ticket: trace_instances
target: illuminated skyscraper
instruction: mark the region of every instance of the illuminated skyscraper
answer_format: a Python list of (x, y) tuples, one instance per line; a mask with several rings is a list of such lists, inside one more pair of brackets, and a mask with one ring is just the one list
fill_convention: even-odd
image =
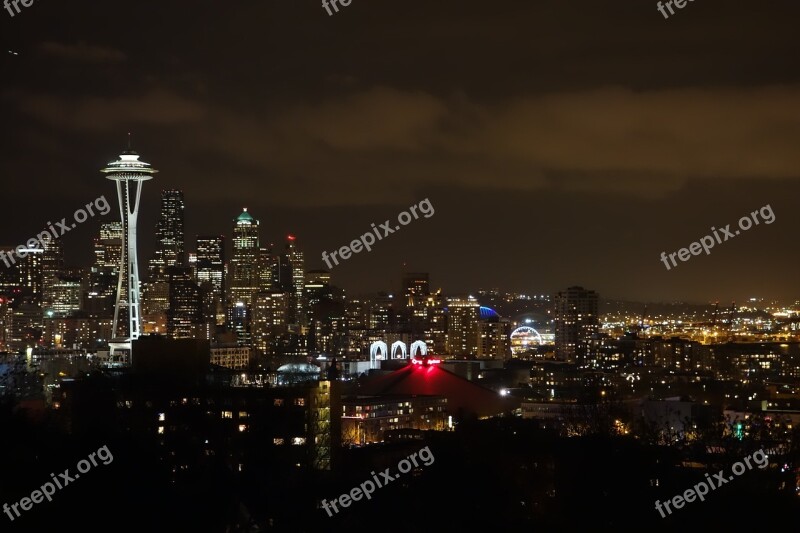
[(64, 262), (62, 241), (59, 239), (48, 239), (43, 242), (42, 267), (42, 279), (43, 307), (46, 309), (52, 307), (55, 298), (54, 293), (54, 286), (57, 282), (57, 278), (64, 268)]
[(474, 297), (470, 296), (466, 298), (447, 298), (447, 352), (453, 355), (471, 358), (477, 356), (478, 346), (478, 324), (480, 305)]
[(599, 331), (598, 322), (598, 296), (596, 292), (587, 290), (582, 287), (574, 286), (558, 293), (555, 299), (555, 349), (556, 359), (563, 361), (585, 363), (586, 345), (590, 338)]
[(286, 255), (291, 272), (291, 278), (292, 304), (294, 308), (292, 315), (294, 325), (304, 325), (305, 321), (304, 302), (304, 285), (305, 281), (304, 258), (304, 253), (298, 249), (295, 235), (287, 235), (286, 251)]
[(133, 340), (138, 339), (141, 326), (138, 263), (136, 239), (137, 220), (143, 182), (151, 179), (157, 171), (149, 164), (139, 160), (139, 154), (129, 150), (122, 153), (117, 160), (109, 163), (107, 167), (101, 170), (107, 178), (116, 182), (123, 230), (122, 235), (122, 249), (116, 301), (110, 346), (112, 355), (119, 351), (130, 352)]
[(185, 258), (184, 215), (185, 208), (183, 191), (177, 190), (163, 190), (161, 194), (161, 205), (160, 216), (156, 228), (156, 249), (154, 255), (149, 264), (149, 279), (152, 281), (165, 279), (166, 269), (175, 266), (184, 266)]
[(167, 312), (167, 335), (171, 338), (204, 338), (203, 324), (204, 324), (202, 295), (200, 289), (193, 279), (190, 268), (184, 267), (168, 267), (166, 271), (169, 288), (169, 306)]
[(225, 271), (225, 240), (223, 236), (196, 236), (196, 255), (195, 270), (196, 282), (203, 292), (204, 298), (204, 309), (207, 319), (212, 320), (216, 324), (223, 324), (225, 317), (224, 303), (225, 285), (224, 275)]
[(234, 221), (233, 236), (233, 256), (231, 261), (232, 279), (230, 286), (230, 305), (241, 303), (247, 305), (251, 303), (253, 295), (259, 288), (260, 283), (258, 269), (259, 243), (259, 221), (255, 219), (247, 212), (247, 207)]

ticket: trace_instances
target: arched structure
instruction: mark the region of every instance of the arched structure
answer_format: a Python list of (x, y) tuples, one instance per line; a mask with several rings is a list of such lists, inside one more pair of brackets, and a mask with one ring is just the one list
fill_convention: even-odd
[(418, 340), (411, 344), (410, 352), (410, 356), (413, 358), (418, 355), (418, 354), (422, 356), (426, 356), (428, 351), (427, 344), (423, 341)]
[(388, 347), (386, 343), (382, 341), (377, 341), (371, 344), (370, 351), (370, 368), (377, 368), (376, 360), (386, 360), (388, 353)]
[[(407, 359), (408, 357), (406, 346), (402, 341), (397, 341), (392, 344), (391, 351), (391, 359)], [(402, 355), (398, 357), (396, 356), (398, 348)]]
[(510, 335), (510, 341), (512, 354), (516, 355), (524, 352), (536, 346), (543, 344), (543, 338), (534, 328), (527, 326), (521, 326), (513, 331)]

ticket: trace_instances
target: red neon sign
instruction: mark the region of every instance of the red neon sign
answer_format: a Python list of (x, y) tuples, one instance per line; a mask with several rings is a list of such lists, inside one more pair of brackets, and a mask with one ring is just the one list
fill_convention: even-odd
[(411, 360), (412, 364), (428, 366), (434, 364), (439, 364), (442, 362), (440, 358), (434, 357), (425, 356), (420, 359), (416, 357), (412, 357)]

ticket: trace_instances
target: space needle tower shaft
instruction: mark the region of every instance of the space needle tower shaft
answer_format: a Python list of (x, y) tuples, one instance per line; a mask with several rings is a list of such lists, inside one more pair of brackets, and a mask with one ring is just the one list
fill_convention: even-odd
[(157, 170), (153, 169), (150, 164), (140, 161), (137, 153), (129, 149), (121, 154), (118, 160), (110, 162), (101, 172), (105, 174), (107, 178), (116, 182), (122, 228), (121, 262), (119, 272), (116, 301), (110, 346), (112, 356), (117, 351), (126, 351), (130, 354), (132, 342), (140, 336), (141, 329), (139, 281), (136, 232), (139, 206), (143, 182), (152, 179)]

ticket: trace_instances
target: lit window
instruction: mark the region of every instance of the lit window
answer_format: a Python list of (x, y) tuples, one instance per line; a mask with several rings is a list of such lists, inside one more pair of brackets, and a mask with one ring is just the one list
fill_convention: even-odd
[(273, 440), (273, 444), (276, 445), (283, 445), (284, 443), (284, 439), (282, 438), (274, 438)]
[(233, 414), (232, 411), (222, 411), (221, 416), (224, 419), (229, 419), (233, 418)]
[(165, 420), (165, 413), (159, 413), (158, 416), (158, 421), (160, 422), (164, 422)]
[(284, 405), (284, 400), (282, 399), (274, 399), (274, 406), (278, 406), (279, 407)]
[(241, 424), (238, 426), (239, 432), (245, 432), (247, 429), (247, 425), (245, 424)]
[(164, 426), (159, 426), (158, 429), (158, 434), (164, 434), (165, 429)]
[(306, 443), (306, 439), (303, 437), (296, 437), (292, 439), (292, 445), (303, 445)]
[(240, 417), (238, 418), (246, 418), (248, 417), (248, 413), (245, 411), (240, 411), (238, 416)]
[(294, 403), (295, 403), (296, 406), (304, 406), (305, 404), (305, 398), (296, 398)]

